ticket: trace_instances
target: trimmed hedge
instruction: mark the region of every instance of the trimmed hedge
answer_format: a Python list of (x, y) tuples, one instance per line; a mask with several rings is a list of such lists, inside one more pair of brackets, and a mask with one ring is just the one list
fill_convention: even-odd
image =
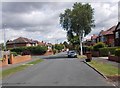
[(98, 43), (93, 46), (93, 50), (95, 51), (99, 51), (100, 48), (104, 48), (105, 46), (105, 44), (101, 42)]
[(110, 53), (110, 55), (114, 55), (115, 53), (115, 49), (116, 51), (117, 47), (104, 47), (106, 48), (101, 48), (99, 49), (100, 53), (100, 56), (108, 56)]
[(47, 46), (33, 46), (29, 47), (19, 47), (11, 49), (11, 52), (16, 52), (18, 54), (26, 55), (30, 54), (35, 55), (41, 55), (45, 53), (46, 53), (47, 49)]
[(115, 56), (119, 56), (120, 58), (120, 48), (119, 48), (115, 50)]
[(12, 52), (9, 54), (13, 54), (15, 56), (19, 55), (15, 52)]

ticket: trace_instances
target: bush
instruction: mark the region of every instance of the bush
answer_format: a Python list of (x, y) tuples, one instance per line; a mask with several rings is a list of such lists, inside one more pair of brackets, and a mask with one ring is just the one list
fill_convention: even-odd
[(33, 54), (38, 55), (36, 54), (40, 55), (44, 54), (47, 50), (47, 47), (45, 46), (32, 46), (30, 47), (20, 47), (11, 49), (12, 52), (16, 52), (18, 54), (26, 55)]
[(114, 55), (115, 53), (115, 51), (117, 47), (104, 47), (106, 48), (101, 48), (99, 49), (101, 57), (102, 56), (108, 56), (109, 54)]
[(21, 52), (22, 52), (27, 48), (25, 47), (18, 47), (10, 49), (11, 52), (16, 52), (17, 54), (21, 54)]
[(92, 51), (93, 49), (93, 47), (91, 46), (87, 46), (86, 49), (86, 51)]
[(30, 55), (30, 51), (26, 50), (25, 50), (20, 54), (25, 55)]
[(93, 46), (93, 50), (95, 51), (99, 51), (100, 48), (104, 48), (105, 46), (105, 44), (101, 42), (98, 43)]
[(62, 44), (55, 44), (54, 48), (60, 51), (60, 50), (64, 49), (64, 45)]
[(120, 48), (119, 48), (115, 50), (115, 56), (119, 56), (120, 58)]
[(10, 53), (14, 55), (12, 56), (17, 56), (18, 54), (16, 52), (12, 52)]

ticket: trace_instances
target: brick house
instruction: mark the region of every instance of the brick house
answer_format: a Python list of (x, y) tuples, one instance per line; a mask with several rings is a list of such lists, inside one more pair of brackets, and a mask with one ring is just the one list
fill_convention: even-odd
[(9, 40), (6, 42), (7, 48), (13, 48), (17, 47), (30, 46), (37, 46), (38, 45), (38, 41), (37, 41), (30, 39), (22, 37), (20, 37), (18, 38), (13, 40)]
[(46, 42), (40, 41), (42, 42), (38, 42), (38, 45), (42, 46), (46, 46), (47, 45)]
[(99, 37), (95, 34), (94, 33), (91, 37), (91, 45), (95, 45), (97, 42), (97, 37)]
[(112, 27), (106, 31), (106, 37), (107, 41), (106, 39), (106, 44), (109, 46), (114, 46), (114, 41), (115, 41), (114, 37), (114, 33), (116, 26), (114, 26)]
[(114, 46), (114, 33), (116, 26), (114, 26), (105, 31), (103, 30), (100, 32), (98, 36), (99, 36), (99, 42), (102, 42), (109, 46)]
[(119, 21), (115, 29), (114, 34), (115, 42), (115, 46), (120, 46), (120, 23)]
[(91, 39), (85, 39), (87, 40), (83, 42), (83, 45), (86, 46), (91, 46), (91, 41), (92, 43)]

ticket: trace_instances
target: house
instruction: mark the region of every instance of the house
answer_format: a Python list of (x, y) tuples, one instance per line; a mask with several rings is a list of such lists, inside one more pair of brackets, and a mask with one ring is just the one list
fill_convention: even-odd
[(102, 42), (109, 46), (114, 46), (114, 33), (116, 26), (112, 26), (112, 27), (105, 31), (103, 30), (100, 31), (99, 36), (99, 42)]
[(115, 43), (114, 42), (115, 46), (120, 46), (120, 23), (119, 21), (115, 29), (114, 33)]
[(114, 46), (114, 41), (115, 41), (114, 37), (114, 33), (116, 26), (115, 26), (111, 27), (111, 28), (107, 30), (105, 36), (106, 34), (106, 44), (109, 46)]
[(48, 51), (52, 51), (52, 44), (51, 43), (47, 43)]
[(94, 33), (91, 37), (91, 45), (95, 45), (97, 42), (97, 37), (99, 37), (95, 34)]
[(46, 42), (40, 41), (42, 42), (38, 42), (38, 45), (42, 46), (46, 46)]
[(101, 42), (105, 43), (106, 41), (106, 35), (105, 37), (106, 31), (102, 30), (101, 30), (98, 36), (99, 36), (99, 42)]
[(86, 46), (91, 46), (91, 39), (85, 39), (87, 40), (83, 42), (83, 45)]
[(7, 48), (13, 48), (17, 47), (30, 46), (37, 46), (38, 45), (38, 41), (26, 38), (22, 37), (20, 37), (18, 38), (13, 40), (9, 40), (6, 42)]

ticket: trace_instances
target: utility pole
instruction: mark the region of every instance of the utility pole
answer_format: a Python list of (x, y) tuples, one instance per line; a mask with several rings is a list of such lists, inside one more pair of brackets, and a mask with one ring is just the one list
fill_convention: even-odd
[(3, 25), (4, 35), (4, 48), (6, 52), (6, 37), (5, 28), (6, 24)]

